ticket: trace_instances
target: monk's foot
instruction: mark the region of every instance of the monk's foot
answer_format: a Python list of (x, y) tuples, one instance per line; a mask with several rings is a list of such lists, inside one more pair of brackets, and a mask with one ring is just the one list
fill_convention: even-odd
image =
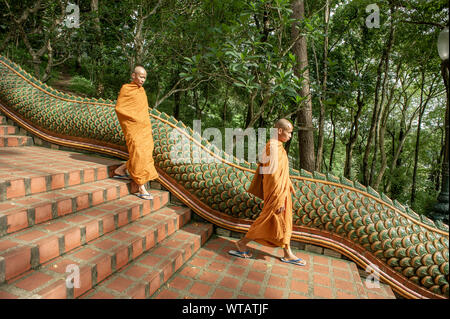
[(122, 165), (118, 167), (114, 170), (114, 174), (120, 176), (127, 175), (126, 166), (127, 165), (123, 164)]
[(131, 177), (126, 169), (122, 171), (118, 169), (117, 169), (114, 171), (113, 178), (127, 180), (131, 180)]
[(238, 252), (245, 258), (249, 258), (253, 256), (252, 255), (249, 251), (247, 247), (247, 245), (243, 245), (239, 242), (241, 241), (236, 241), (235, 244), (236, 247)]
[(241, 242), (237, 241), (236, 240), (235, 245), (238, 251), (245, 251), (246, 247), (246, 245), (245, 245), (241, 247), (240, 243)]
[(302, 260), (304, 259), (299, 258), (294, 255), (290, 256), (287, 257), (287, 256), (280, 258), (281, 261), (285, 263), (296, 264), (294, 265), (304, 266), (306, 265), (306, 261)]
[(142, 187), (138, 187), (139, 190), (137, 194), (135, 195), (142, 199), (150, 200), (153, 199), (153, 196), (149, 193), (148, 192), (145, 188), (145, 187), (140, 186)]
[(150, 194), (145, 194), (137, 193), (136, 196), (142, 199), (147, 200), (152, 200), (153, 198), (154, 197)]
[(230, 250), (227, 252), (231, 255), (242, 258), (247, 259), (249, 259), (253, 256), (247, 252), (241, 252), (237, 250)]
[(227, 252), (231, 255), (242, 258), (247, 259), (252, 257), (252, 255), (247, 249), (246, 245), (240, 245), (239, 241), (237, 241), (236, 243), (235, 241), (236, 250), (230, 250)]

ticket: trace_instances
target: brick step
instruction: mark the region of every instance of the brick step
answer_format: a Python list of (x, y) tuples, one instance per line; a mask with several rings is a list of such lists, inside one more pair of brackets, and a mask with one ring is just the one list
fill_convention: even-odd
[(387, 284), (380, 282), (378, 287), (367, 287), (366, 280), (361, 278), (357, 265), (352, 261), (319, 254), (297, 248), (291, 247), (294, 254), (306, 261), (306, 266), (299, 266), (281, 262), (279, 258), (283, 255), (283, 249), (278, 247), (269, 247), (253, 242), (248, 245), (249, 249), (254, 257), (250, 259), (244, 259), (232, 256), (227, 252), (231, 249), (236, 249), (237, 238), (214, 235), (208, 242), (163, 285), (151, 298), (160, 299), (265, 299), (395, 299), (395, 295)]
[(9, 135), (18, 135), (20, 130), (19, 127), (11, 125), (8, 125), (0, 124), (0, 136)]
[(6, 148), (0, 148), (0, 212), (3, 211), (1, 203), (9, 199), (24, 197), (29, 195), (47, 192), (72, 186), (102, 180), (112, 176), (112, 171), (122, 163), (118, 160), (93, 156), (79, 153), (32, 146), (16, 148), (13, 153)]
[(16, 147), (29, 146), (34, 145), (33, 138), (30, 136), (7, 135), (2, 135), (1, 137), (0, 135), (0, 147)]
[[(0, 285), (0, 298), (8, 297), (27, 298), (49, 298), (68, 299), (77, 298), (120, 269), (169, 236), (184, 225), (190, 220), (191, 213), (189, 209), (171, 206), (160, 209), (132, 223), (92, 241), (85, 245), (53, 260), (12, 280)], [(80, 287), (68, 287), (65, 282), (74, 266), (79, 273), (80, 279)]]
[(121, 198), (137, 191), (137, 186), (129, 181), (111, 179), (106, 180), (102, 180), (52, 191), (10, 200), (0, 203), (0, 237), (9, 234), (64, 216), (72, 214), (81, 210), (99, 205), (106, 202)]
[(0, 238), (0, 283), (13, 278), (52, 259), (60, 256), (91, 241), (120, 228), (166, 205), (169, 199), (169, 192), (150, 190), (155, 199), (148, 201), (139, 200), (133, 195), (129, 195), (120, 199), (101, 204), (95, 207), (86, 209), (74, 214), (56, 219)]
[(213, 226), (208, 223), (191, 222), (161, 242), (153, 248), (99, 284), (94, 288), (86, 292), (81, 298), (86, 299), (111, 299), (115, 298), (124, 299), (133, 298), (138, 299), (151, 298), (154, 293), (166, 282), (171, 278), (173, 274), (197, 252), (206, 242), (212, 234)]

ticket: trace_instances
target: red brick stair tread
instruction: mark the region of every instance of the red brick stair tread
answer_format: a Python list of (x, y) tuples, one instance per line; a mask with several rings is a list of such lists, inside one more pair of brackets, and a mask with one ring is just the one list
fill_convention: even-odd
[(255, 258), (249, 259), (238, 258), (228, 254), (228, 250), (235, 249), (235, 243), (236, 239), (222, 236), (216, 236), (208, 241), (169, 281), (164, 284), (154, 296), (155, 298), (172, 299), (218, 298), (223, 299), (361, 299), (386, 298), (396, 299), (389, 286), (380, 282), (379, 288), (370, 289), (366, 287), (366, 280), (360, 277), (357, 267), (354, 262), (292, 248), (293, 252), (307, 262), (306, 266), (299, 266), (283, 263), (278, 258), (283, 255), (282, 248), (272, 248), (253, 243), (249, 245)]
[(103, 299), (118, 298), (149, 298), (161, 287), (163, 283), (168, 281), (171, 276), (206, 242), (212, 233), (212, 225), (203, 223), (191, 222), (167, 238), (119, 271), (115, 273), (97, 286), (84, 294), (82, 298), (86, 299), (105, 298)]
[[(63, 216), (77, 212), (79, 204), (83, 210), (86, 205), (93, 207), (108, 201), (114, 200), (130, 194), (134, 191), (131, 186), (131, 182), (122, 180), (108, 179), (85, 184), (72, 186), (67, 188), (58, 189), (50, 192), (36, 194), (27, 196), (23, 198), (16, 198), (0, 203), (0, 207), (3, 211), (0, 214), (0, 234), (6, 230), (1, 228), (6, 228), (7, 233), (12, 233), (32, 226), (36, 224), (40, 224), (52, 219), (56, 219)], [(87, 202), (89, 204), (80, 204)]]
[[(78, 266), (80, 270), (82, 285), (81, 289), (73, 289), (73, 297), (77, 297), (92, 287), (93, 280), (99, 282), (111, 274), (114, 270), (118, 270), (175, 231), (190, 220), (190, 210), (185, 207), (172, 207), (165, 207), (121, 228), (92, 241), (62, 256), (58, 257), (36, 269), (28, 272), (0, 286), (0, 292), (20, 293), (21, 298), (30, 298), (34, 295), (45, 297), (53, 296), (57, 293), (59, 298), (72, 297), (69, 289), (69, 296), (66, 295), (65, 282), (67, 265), (73, 264)], [(35, 282), (37, 278), (45, 278), (45, 283), (28, 286), (27, 282)]]
[(17, 135), (19, 132), (19, 128), (16, 126), (12, 125), (0, 124), (0, 136), (11, 135)]
[[(4, 258), (6, 276), (3, 280), (7, 280), (43, 263), (64, 254), (69, 248), (74, 249), (99, 237), (122, 227), (164, 206), (168, 203), (169, 194), (165, 191), (151, 190), (155, 198), (151, 201), (138, 201), (134, 195), (129, 195), (117, 200), (101, 204), (95, 207), (86, 209), (74, 214), (58, 218), (0, 238), (0, 257)], [(64, 242), (69, 241), (73, 242), (75, 238), (79, 239), (76, 246), (65, 247)], [(14, 268), (10, 266), (13, 262)], [(0, 284), (2, 279), (0, 273)]]
[(45, 192), (99, 180), (103, 180), (109, 177), (109, 169), (120, 164), (120, 161), (107, 158), (96, 157), (74, 152), (55, 150), (41, 147), (25, 146), (25, 147), (14, 149), (13, 153), (10, 149), (0, 147), (0, 187), (6, 187), (6, 194), (0, 194), (0, 202), (9, 199), (21, 197), (35, 193)]
[(33, 144), (33, 138), (29, 136), (11, 135), (1, 135), (0, 138), (0, 147), (8, 148), (9, 147), (20, 147), (29, 146)]

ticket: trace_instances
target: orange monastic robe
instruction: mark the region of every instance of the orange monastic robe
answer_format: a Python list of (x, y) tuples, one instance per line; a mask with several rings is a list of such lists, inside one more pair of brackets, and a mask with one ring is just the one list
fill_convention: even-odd
[(126, 164), (127, 169), (131, 177), (138, 185), (142, 185), (151, 180), (158, 178), (158, 174), (154, 166), (153, 153), (154, 145), (152, 131), (152, 126), (150, 120), (148, 109), (148, 100), (144, 88), (134, 83), (129, 83), (122, 86), (116, 103), (115, 110), (125, 138), (129, 154), (129, 158)]
[[(260, 214), (251, 226), (245, 237), (264, 245), (274, 247), (280, 247), (284, 248), (289, 245), (292, 232), (293, 221), (291, 192), (293, 188), (289, 175), (289, 164), (287, 155), (282, 142), (274, 139), (272, 139), (267, 143), (264, 151), (266, 155), (262, 162), (258, 164), (258, 168), (248, 191), (264, 200), (263, 208)], [(285, 206), (285, 211), (278, 214), (275, 213), (279, 208)]]

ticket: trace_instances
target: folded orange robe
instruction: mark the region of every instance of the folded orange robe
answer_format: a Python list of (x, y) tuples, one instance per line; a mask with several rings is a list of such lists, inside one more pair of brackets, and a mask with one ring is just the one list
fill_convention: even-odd
[(131, 177), (138, 185), (142, 185), (151, 180), (158, 178), (158, 174), (154, 166), (153, 153), (154, 145), (152, 131), (152, 126), (150, 120), (148, 109), (148, 100), (144, 88), (134, 83), (129, 83), (122, 86), (116, 103), (115, 110), (125, 138), (129, 154), (129, 158), (126, 164), (127, 169)]
[[(264, 245), (272, 247), (280, 247), (284, 248), (289, 245), (292, 232), (293, 221), (291, 192), (293, 188), (289, 175), (289, 164), (286, 152), (281, 141), (272, 139), (267, 143), (264, 151), (267, 157), (259, 164), (256, 173), (248, 190), (248, 192), (260, 197), (264, 200), (263, 208), (260, 214), (251, 226), (245, 237)], [(285, 207), (284, 212), (278, 214), (274, 213), (281, 207)], [(270, 146), (272, 144), (272, 152)]]

